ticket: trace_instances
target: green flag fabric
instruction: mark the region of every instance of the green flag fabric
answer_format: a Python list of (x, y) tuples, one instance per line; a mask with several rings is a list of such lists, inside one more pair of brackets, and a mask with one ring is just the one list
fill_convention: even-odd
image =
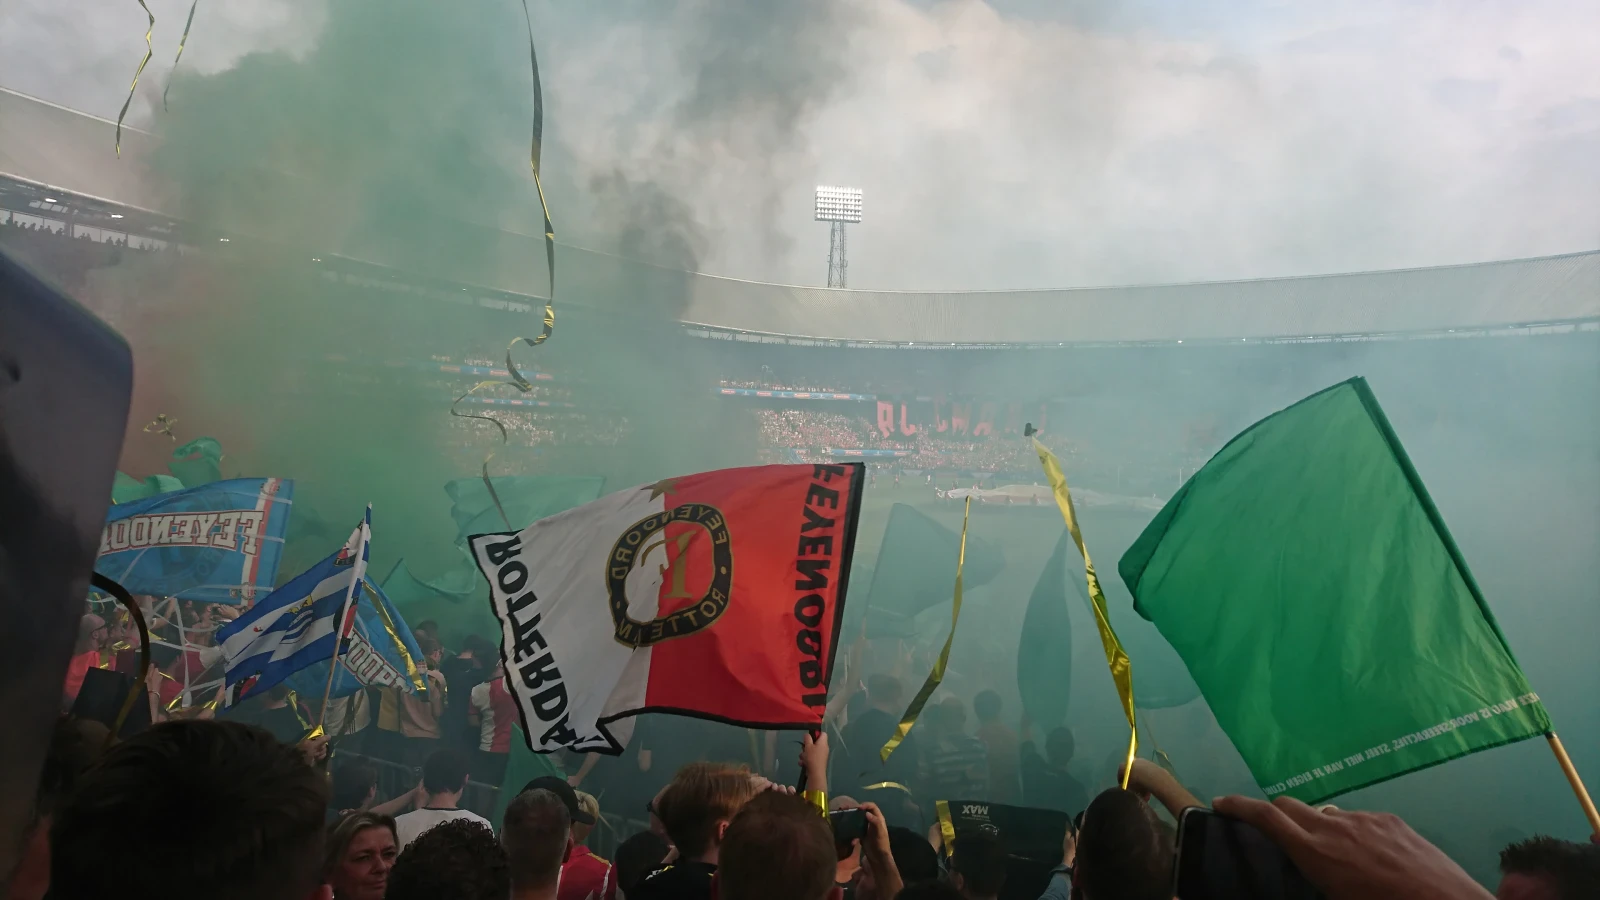
[(153, 475), (143, 480), (136, 479), (120, 471), (116, 473), (112, 490), (112, 502), (118, 504), (144, 499), (168, 492), (181, 490), (185, 487), (182, 482), (170, 475)]
[(529, 781), (542, 776), (553, 776), (565, 779), (565, 773), (557, 766), (549, 755), (536, 753), (530, 749), (520, 723), (513, 725), (510, 738), (509, 756), (491, 823), (498, 830), (503, 821), (506, 807)]
[(1062, 535), (1036, 583), (1025, 612), (1017, 653), (1017, 682), (1023, 710), (1044, 734), (1066, 723), (1072, 670), (1072, 632), (1067, 597), (1067, 560), (1071, 546), (1069, 534), (1063, 529)]
[(168, 466), (173, 476), (177, 478), (185, 488), (191, 488), (221, 480), (220, 463), (223, 455), (219, 440), (209, 437), (199, 437), (173, 450), (172, 459)]
[[(951, 601), (952, 580), (960, 544), (960, 534), (907, 504), (893, 504), (874, 568), (867, 603), (866, 620), (868, 637), (908, 637), (911, 633), (911, 618), (920, 612)], [(963, 574), (964, 587), (969, 590), (992, 581), (1004, 569), (1005, 559), (998, 548), (969, 532)]]
[(1315, 802), (1465, 755), (1550, 732), (1550, 719), (1520, 670), (1460, 552), (1367, 384), (1359, 378), (1335, 385), (1267, 418), (1235, 437), (1179, 490), (1122, 558), (1118, 568), (1137, 606), (1180, 654), (1216, 716), (1265, 793)]
[(383, 590), (396, 604), (402, 607), (430, 600), (442, 600), (458, 604), (468, 601), (486, 584), (477, 565), (464, 555), (457, 566), (432, 579), (424, 579), (414, 574), (402, 558), (393, 571), (382, 583)]
[(445, 490), (453, 502), (451, 514), (458, 526), (458, 541), (464, 542), (471, 535), (521, 530), (536, 521), (595, 500), (599, 498), (605, 478), (596, 476), (505, 476), (491, 479), (505, 514), (503, 518), (482, 478), (455, 479), (446, 484)]

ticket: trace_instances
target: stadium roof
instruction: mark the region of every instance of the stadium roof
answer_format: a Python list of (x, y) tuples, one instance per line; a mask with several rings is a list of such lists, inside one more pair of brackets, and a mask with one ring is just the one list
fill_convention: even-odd
[[(1600, 251), (1531, 259), (1393, 271), (1203, 283), (1018, 291), (916, 292), (844, 290), (760, 283), (665, 269), (576, 248), (562, 248), (558, 288), (562, 301), (625, 314), (629, 303), (648, 303), (709, 334), (742, 339), (811, 340), (903, 346), (1101, 344), (1324, 339), (1530, 328), (1600, 322)], [(101, 204), (157, 214), (174, 211), (151, 179), (142, 176), (158, 142), (150, 133), (124, 128), (122, 160), (111, 157), (112, 122), (0, 88), (0, 177)], [(542, 255), (533, 236), (468, 225), (474, 231), (475, 259), (470, 271), (438, 271), (451, 261), (435, 260), (429, 274), (515, 294), (543, 284)], [(383, 247), (342, 248), (351, 258), (406, 271), (408, 259), (384, 259)]]

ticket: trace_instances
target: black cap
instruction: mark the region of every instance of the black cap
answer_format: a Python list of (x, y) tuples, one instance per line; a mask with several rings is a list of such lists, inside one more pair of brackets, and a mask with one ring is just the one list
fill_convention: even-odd
[(553, 776), (542, 776), (529, 781), (518, 794), (540, 789), (551, 791), (558, 796), (567, 808), (573, 821), (579, 824), (594, 825), (594, 818), (580, 807), (575, 789), (570, 786), (565, 779)]

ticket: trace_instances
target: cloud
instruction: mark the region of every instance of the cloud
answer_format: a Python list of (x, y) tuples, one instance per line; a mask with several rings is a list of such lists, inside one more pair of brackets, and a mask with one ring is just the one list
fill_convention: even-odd
[[(694, 219), (698, 265), (705, 271), (764, 280), (820, 284), (825, 274), (826, 228), (809, 220), (815, 183), (848, 183), (865, 189), (865, 222), (850, 233), (852, 287), (997, 288), (1261, 276), (1445, 263), (1591, 249), (1600, 241), (1600, 77), (1585, 41), (1600, 25), (1600, 8), (1566, 0), (1400, 4), (1361, 0), (1288, 9), (1269, 4), (1172, 21), (1093, 14), (1093, 3), (1061, 21), (1005, 13), (977, 0), (738, 4), (728, 0), (687, 0), (679, 5), (534, 9), (546, 72), (552, 201), (567, 239), (605, 238), (607, 197), (593, 194), (619, 173)], [(21, 17), (23, 36), (0, 21), (0, 83), (105, 114), (137, 56), (139, 28), (119, 2), (103, 24), (90, 10), (69, 23), (45, 0), (13, 1), (4, 17)], [(227, 5), (202, 6), (190, 52), (197, 65), (225, 65), (251, 47), (296, 47), (318, 15), (299, 0), (239, 13), (224, 36), (199, 29)], [(185, 8), (164, 2), (165, 18), (174, 40)], [(22, 44), (50, 48), (18, 61), (7, 52)], [(71, 24), (94, 20), (89, 37), (76, 44)]]

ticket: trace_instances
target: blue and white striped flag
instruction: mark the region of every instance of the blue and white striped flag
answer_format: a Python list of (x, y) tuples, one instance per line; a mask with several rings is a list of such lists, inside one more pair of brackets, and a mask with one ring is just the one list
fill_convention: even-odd
[(331, 659), (337, 645), (349, 632), (358, 587), (366, 573), (371, 529), (369, 504), (365, 518), (339, 551), (302, 573), (216, 633), (225, 659), (226, 692), (230, 705), (261, 693), (302, 669)]

